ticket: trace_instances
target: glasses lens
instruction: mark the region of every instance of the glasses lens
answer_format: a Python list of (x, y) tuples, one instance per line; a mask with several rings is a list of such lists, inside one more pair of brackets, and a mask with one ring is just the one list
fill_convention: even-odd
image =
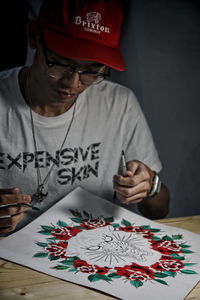
[(48, 69), (48, 74), (52, 77), (59, 79), (66, 76), (69, 76), (72, 72), (70, 67), (68, 68), (67, 66), (63, 66), (54, 64), (55, 65), (50, 66)]
[(87, 72), (89, 73), (85, 73), (78, 75), (80, 76), (80, 80), (83, 84), (87, 84), (98, 83), (103, 80), (103, 77), (98, 74), (91, 73)]

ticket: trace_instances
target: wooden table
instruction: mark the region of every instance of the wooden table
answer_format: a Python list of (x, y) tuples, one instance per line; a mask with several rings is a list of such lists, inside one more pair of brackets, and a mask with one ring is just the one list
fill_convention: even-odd
[[(33, 300), (77, 300), (81, 299), (90, 300), (111, 300), (115, 298), (94, 290), (61, 280), (16, 264), (0, 259), (0, 300), (18, 300), (22, 299)], [(189, 216), (191, 217), (172, 218), (160, 220), (157, 220), (159, 223), (184, 229), (200, 234), (200, 216)], [(186, 297), (185, 300), (200, 300), (200, 281)]]

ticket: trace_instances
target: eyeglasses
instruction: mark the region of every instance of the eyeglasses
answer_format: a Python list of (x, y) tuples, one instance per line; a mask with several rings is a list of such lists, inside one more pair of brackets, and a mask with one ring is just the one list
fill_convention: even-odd
[(43, 39), (41, 44), (42, 46), (43, 52), (48, 68), (48, 75), (54, 78), (59, 79), (66, 77), (69, 78), (72, 74), (77, 73), (79, 74), (79, 80), (80, 80), (82, 84), (88, 85), (100, 83), (102, 81), (110, 78), (110, 68), (106, 67), (106, 72), (104, 73), (92, 71), (87, 70), (81, 71), (77, 69), (72, 66), (63, 64), (49, 60), (48, 56), (47, 55), (47, 48), (44, 41)]

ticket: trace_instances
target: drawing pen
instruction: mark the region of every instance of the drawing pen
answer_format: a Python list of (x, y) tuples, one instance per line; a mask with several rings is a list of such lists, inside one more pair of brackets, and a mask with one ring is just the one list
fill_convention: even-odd
[(39, 208), (34, 206), (30, 204), (22, 203), (18, 204), (21, 206), (23, 206), (27, 208), (32, 208), (34, 210), (40, 211), (40, 209)]
[(126, 174), (127, 169), (125, 155), (124, 150), (122, 150), (122, 157), (121, 155), (122, 163), (122, 175), (125, 176)]

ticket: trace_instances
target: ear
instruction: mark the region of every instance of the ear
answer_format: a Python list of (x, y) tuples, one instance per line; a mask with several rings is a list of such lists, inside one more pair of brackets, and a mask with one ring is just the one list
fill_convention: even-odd
[(40, 35), (39, 28), (37, 22), (33, 20), (29, 20), (27, 24), (27, 36), (29, 44), (29, 46), (33, 49), (37, 49), (40, 43)]

